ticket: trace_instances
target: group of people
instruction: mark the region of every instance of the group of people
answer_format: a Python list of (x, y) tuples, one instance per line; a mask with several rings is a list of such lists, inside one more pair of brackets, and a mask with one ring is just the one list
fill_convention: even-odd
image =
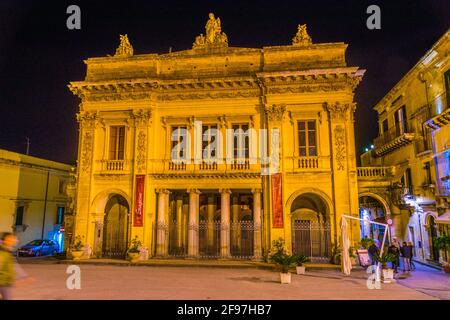
[[(392, 240), (387, 249), (387, 253), (391, 254), (395, 257), (391, 263), (392, 268), (396, 274), (400, 266), (400, 260), (402, 260), (402, 272), (409, 272), (415, 270), (415, 266), (413, 261), (414, 253), (414, 245), (410, 242), (403, 242), (401, 245), (399, 241), (396, 237), (393, 237)], [(374, 242), (368, 247), (368, 252), (373, 264), (379, 263), (376, 258), (380, 256), (380, 250), (378, 242)]]

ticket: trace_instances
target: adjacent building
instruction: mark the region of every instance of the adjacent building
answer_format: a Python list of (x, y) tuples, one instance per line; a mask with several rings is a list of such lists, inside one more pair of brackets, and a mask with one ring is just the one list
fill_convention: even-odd
[[(261, 259), (267, 254), (273, 240), (283, 238), (291, 251), (308, 255), (318, 261), (328, 261), (340, 238), (339, 223), (342, 214), (358, 216), (358, 192), (354, 129), (354, 92), (365, 71), (346, 64), (346, 43), (313, 43), (304, 25), (299, 27), (290, 45), (256, 48), (240, 48), (230, 46), (219, 19), (210, 14), (204, 33), (196, 37), (192, 49), (162, 54), (135, 54), (127, 36), (122, 36), (115, 55), (84, 60), (87, 69), (84, 81), (70, 82), (69, 89), (82, 100), (77, 118), (79, 123), (79, 141), (76, 200), (74, 204), (75, 234), (91, 247), (93, 257), (123, 257), (131, 239), (138, 238), (149, 251), (151, 257), (236, 258)], [(352, 221), (349, 225), (353, 241), (359, 241), (360, 224)]]
[(388, 93), (375, 107), (378, 114), (379, 135), (374, 141), (374, 149), (362, 155), (360, 173), (360, 195), (365, 193), (372, 199), (366, 209), (361, 203), (361, 215), (367, 214), (368, 210), (379, 211), (371, 218), (384, 217), (392, 221), (391, 233), (402, 240), (414, 242), (416, 259), (439, 263), (445, 255), (436, 248), (433, 242), (438, 235), (449, 235), (450, 215), (449, 210), (450, 188), (450, 110), (449, 106), (450, 74), (449, 52), (450, 48), (450, 31), (447, 31), (417, 63)]
[(60, 245), (60, 249), (64, 250), (64, 217), (70, 200), (67, 195), (66, 188), (70, 181), (70, 172), (75, 169), (69, 165), (0, 149), (0, 232), (14, 232), (19, 240), (19, 246), (36, 239), (46, 239), (55, 240)]

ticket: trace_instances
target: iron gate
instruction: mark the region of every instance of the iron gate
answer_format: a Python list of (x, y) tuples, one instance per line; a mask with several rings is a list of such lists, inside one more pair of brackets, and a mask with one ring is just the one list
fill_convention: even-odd
[(293, 222), (292, 229), (292, 246), (294, 254), (301, 254), (309, 257), (311, 262), (329, 262), (331, 257), (331, 227), (329, 223), (323, 223), (306, 220), (297, 220)]
[(199, 222), (199, 254), (201, 258), (220, 258), (220, 239), (221, 225), (220, 221), (203, 221), (205, 220)]
[(253, 257), (254, 233), (254, 225), (253, 221), (239, 221), (237, 222), (232, 222), (231, 225), (230, 232), (231, 256), (234, 258), (249, 259)]

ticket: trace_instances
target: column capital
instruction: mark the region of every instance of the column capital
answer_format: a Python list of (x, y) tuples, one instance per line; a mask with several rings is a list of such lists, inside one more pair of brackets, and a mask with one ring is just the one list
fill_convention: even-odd
[(219, 191), (222, 195), (222, 193), (226, 193), (231, 194), (232, 193), (230, 189), (228, 188), (222, 188), (224, 189), (219, 189)]
[(197, 188), (193, 188), (191, 189), (187, 189), (187, 193), (192, 194), (199, 194), (201, 193), (200, 190), (196, 189)]
[(170, 194), (171, 192), (169, 190), (165, 189), (158, 189), (155, 191), (159, 194)]
[(258, 193), (262, 193), (262, 189), (260, 188), (252, 188), (251, 191), (253, 194)]

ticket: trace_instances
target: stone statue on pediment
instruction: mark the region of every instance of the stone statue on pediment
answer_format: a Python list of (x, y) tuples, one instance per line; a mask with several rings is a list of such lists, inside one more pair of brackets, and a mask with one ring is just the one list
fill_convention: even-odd
[(206, 37), (202, 34), (196, 37), (195, 41), (193, 44), (193, 48), (214, 47), (219, 47), (228, 46), (228, 38), (226, 34), (222, 32), (221, 25), (221, 21), (219, 17), (215, 18), (214, 13), (209, 13), (209, 19), (206, 24), (205, 28), (206, 32)]
[(307, 26), (306, 24), (302, 25), (299, 24), (298, 26), (298, 30), (296, 34), (292, 40), (292, 45), (297, 46), (308, 45), (312, 44), (312, 40), (307, 31)]
[(120, 35), (120, 42), (119, 46), (116, 50), (115, 56), (132, 56), (133, 54), (133, 48), (128, 38), (127, 34), (123, 35)]

